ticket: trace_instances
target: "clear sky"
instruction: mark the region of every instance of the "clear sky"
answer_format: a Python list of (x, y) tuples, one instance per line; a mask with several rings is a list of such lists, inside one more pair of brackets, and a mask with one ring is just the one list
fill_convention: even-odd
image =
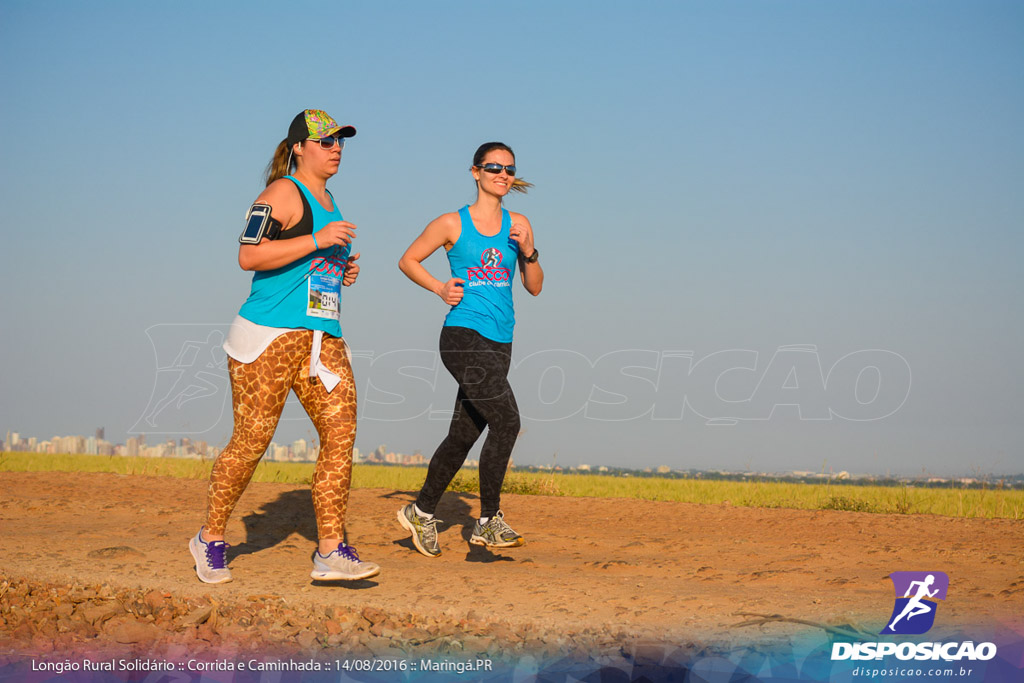
[[(359, 128), (330, 187), (357, 230), (362, 275), (344, 294), (342, 325), (353, 350), (361, 403), (358, 446), (430, 454), (444, 434), (455, 387), (435, 355), (445, 304), (403, 277), (395, 263), (428, 220), (474, 200), (470, 156), (481, 142), (498, 139), (515, 148), (520, 173), (536, 187), (507, 205), (531, 218), (546, 274), (545, 291), (536, 300), (516, 286), (517, 324), (512, 377), (524, 418), (518, 462), (743, 469), (955, 474), (1024, 472), (1022, 402), (1024, 150), (1024, 5), (1011, 2), (703, 2), (335, 3), (310, 6), (308, 17), (294, 3), (5, 2), (0, 3), (0, 175), (4, 212), (0, 307), (0, 428), (45, 438), (105, 430), (111, 441), (144, 431), (149, 441), (186, 436), (224, 446), (231, 432), (230, 400), (219, 341), (248, 292), (250, 277), (236, 266), (237, 240), (245, 210), (261, 189), (261, 173), (296, 111), (318, 107)], [(312, 439), (312, 426), (292, 401), (274, 440)], [(441, 277), (448, 265), (437, 255), (426, 264)]]

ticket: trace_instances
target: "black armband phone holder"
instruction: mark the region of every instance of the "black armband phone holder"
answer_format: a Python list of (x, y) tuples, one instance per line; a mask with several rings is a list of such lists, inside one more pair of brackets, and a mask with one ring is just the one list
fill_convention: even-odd
[(277, 240), (283, 226), (281, 222), (273, 218), (271, 214), (271, 206), (267, 204), (255, 203), (249, 209), (246, 215), (246, 223), (242, 233), (239, 238), (240, 244), (259, 244), (264, 237), (270, 240)]

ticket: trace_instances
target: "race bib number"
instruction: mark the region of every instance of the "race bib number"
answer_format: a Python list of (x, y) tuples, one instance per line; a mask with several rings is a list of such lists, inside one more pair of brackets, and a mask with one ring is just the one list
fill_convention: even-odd
[(331, 275), (327, 275), (312, 273), (308, 279), (308, 297), (307, 316), (332, 319), (336, 320), (340, 319), (341, 278)]

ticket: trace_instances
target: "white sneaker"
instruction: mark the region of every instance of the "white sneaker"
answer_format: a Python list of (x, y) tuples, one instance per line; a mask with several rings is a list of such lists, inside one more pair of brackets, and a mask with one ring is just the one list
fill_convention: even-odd
[(207, 542), (202, 539), (202, 527), (197, 535), (190, 540), (189, 549), (195, 561), (195, 569), (198, 577), (203, 583), (214, 584), (227, 582), (232, 580), (230, 571), (227, 567), (225, 553), (229, 545), (223, 541), (215, 541)]
[(340, 543), (337, 549), (325, 556), (321, 555), (318, 550), (313, 552), (313, 569), (310, 574), (312, 578), (318, 580), (355, 580), (368, 578), (376, 575), (380, 572), (380, 568), (377, 564), (360, 560), (356, 551), (353, 547)]

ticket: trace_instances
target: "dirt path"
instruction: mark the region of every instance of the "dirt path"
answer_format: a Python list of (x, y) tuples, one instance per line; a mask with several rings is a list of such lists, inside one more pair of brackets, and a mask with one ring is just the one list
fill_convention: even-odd
[[(509, 521), (528, 539), (525, 547), (492, 553), (468, 544), (468, 527), (477, 508), (476, 496), (447, 494), (440, 507), (442, 556), (431, 560), (416, 553), (395, 519), (395, 511), (413, 496), (409, 491), (353, 490), (350, 503), (349, 540), (364, 557), (382, 565), (380, 576), (353, 584), (313, 585), (308, 574), (315, 530), (308, 489), (291, 485), (253, 483), (245, 493), (228, 527), (233, 583), (210, 587), (197, 582), (186, 546), (202, 520), (206, 482), (113, 474), (0, 473), (0, 572), (7, 581), (28, 580), (51, 586), (105, 584), (112, 591), (156, 592), (167, 598), (241, 605), (276, 599), (294, 610), (320, 614), (336, 606), (339, 614), (365, 610), (404, 615), (405, 624), (474, 623), (495, 625), (493, 636), (572, 634), (705, 644), (787, 636), (814, 629), (789, 623), (737, 629), (740, 612), (775, 614), (829, 624), (850, 624), (877, 632), (891, 611), (893, 590), (887, 574), (901, 570), (941, 570), (950, 576), (950, 590), (940, 618), (944, 629), (1001, 623), (1021, 630), (1024, 601), (1024, 523), (1012, 521), (746, 508), (643, 501), (522, 496), (502, 497)], [(9, 636), (19, 622), (8, 614), (5, 621)]]

